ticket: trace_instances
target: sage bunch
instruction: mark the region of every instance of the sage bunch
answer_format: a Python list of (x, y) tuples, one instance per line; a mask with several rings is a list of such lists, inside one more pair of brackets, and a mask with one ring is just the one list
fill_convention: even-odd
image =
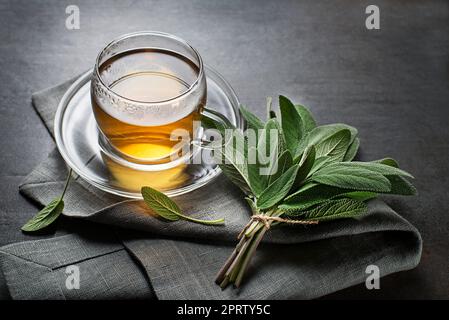
[[(227, 128), (235, 131), (234, 136), (245, 142), (244, 150), (245, 155), (236, 158), (238, 151), (233, 139), (223, 140), (220, 145), (228, 148), (217, 148), (217, 152), (220, 156), (220, 166), (224, 174), (244, 193), (252, 213), (248, 223), (238, 237), (238, 244), (216, 277), (216, 283), (223, 288), (230, 284), (239, 287), (261, 240), (271, 227), (286, 225), (311, 225), (338, 219), (359, 217), (367, 211), (367, 202), (381, 194), (416, 195), (416, 189), (409, 181), (413, 176), (398, 167), (397, 161), (389, 158), (366, 162), (354, 161), (360, 144), (357, 128), (342, 123), (317, 125), (311, 113), (306, 107), (292, 103), (287, 97), (279, 96), (280, 118), (272, 109), (270, 99), (267, 103), (267, 120), (263, 121), (242, 105), (241, 112), (246, 121), (248, 129), (257, 130), (257, 146), (251, 146), (248, 142), (248, 136), (231, 125), (209, 121), (209, 125), (224, 134)], [(275, 150), (268, 163), (250, 162), (248, 156), (250, 151), (258, 154), (267, 150)], [(276, 148), (268, 148), (269, 143), (276, 143)], [(268, 174), (260, 175), (261, 169), (268, 170)], [(278, 135), (273, 139), (268, 132), (274, 132)]]

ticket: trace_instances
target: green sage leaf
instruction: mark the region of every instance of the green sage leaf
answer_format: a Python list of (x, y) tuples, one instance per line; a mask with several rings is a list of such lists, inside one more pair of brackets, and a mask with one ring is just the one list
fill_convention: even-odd
[(40, 230), (48, 226), (54, 222), (58, 218), (62, 212), (64, 207), (64, 203), (62, 199), (58, 198), (53, 200), (49, 204), (39, 211), (37, 215), (27, 222), (21, 229), (22, 230), (27, 232), (31, 232)]
[(300, 116), (292, 102), (287, 98), (283, 96), (279, 96), (279, 103), (281, 114), (281, 121), (282, 133), (285, 139), (286, 145), (288, 149), (294, 157), (296, 157), (299, 146), (300, 141), (303, 136), (303, 127), (302, 120)]
[(399, 168), (399, 165), (395, 159), (391, 158), (382, 158), (384, 159), (375, 160), (371, 162), (379, 163), (393, 167), (398, 168)]
[(385, 164), (373, 162), (367, 162), (353, 161), (351, 162), (343, 162), (331, 164), (326, 168), (332, 168), (336, 167), (341, 168), (358, 168), (367, 170), (384, 175), (397, 175), (412, 178), (414, 177), (409, 173), (396, 167), (393, 167)]
[(342, 161), (348, 149), (351, 137), (351, 132), (347, 129), (343, 129), (336, 132), (320, 142), (315, 146), (316, 150), (316, 157), (321, 157), (326, 156), (332, 158), (332, 161)]
[(302, 183), (306, 178), (311, 170), (315, 162), (316, 153), (315, 148), (312, 144), (310, 147), (309, 147), (305, 150), (299, 163), (299, 167), (297, 175), (294, 184), (293, 189), (296, 189), (300, 187)]
[(343, 195), (353, 190), (348, 189), (344, 189), (325, 185), (321, 184), (311, 183), (306, 184), (301, 189), (285, 198), (281, 205), (279, 205), (279, 208), (285, 211), (297, 212), (302, 211), (308, 208), (321, 203), (338, 196)]
[(353, 192), (349, 192), (343, 193), (333, 197), (333, 199), (338, 198), (349, 198), (355, 200), (362, 201), (366, 201), (377, 197), (379, 195), (378, 194), (374, 192), (362, 191), (351, 191)]
[(293, 159), (291, 154), (289, 150), (285, 150), (280, 156), (273, 164), (270, 169), (270, 172), (268, 176), (268, 185), (275, 181), (277, 179), (293, 165)]
[(245, 106), (241, 105), (240, 108), (241, 113), (248, 125), (248, 128), (250, 128), (256, 131), (256, 133), (258, 129), (263, 129), (264, 127), (264, 122), (258, 118), (255, 114), (248, 110)]
[[(254, 153), (254, 159), (251, 160), (256, 163), (250, 163), (249, 159), (247, 159), (248, 164), (247, 165), (248, 178), (250, 185), (251, 189), (256, 196), (260, 195), (260, 194), (267, 186), (269, 177), (261, 174), (261, 170), (263, 170), (263, 165), (259, 162), (257, 158), (258, 154), (258, 150), (254, 147), (250, 147), (248, 151), (250, 153)], [(267, 166), (271, 165), (269, 162)]]
[(361, 191), (388, 192), (391, 190), (391, 184), (387, 178), (381, 174), (362, 167), (350, 166), (344, 167), (339, 165), (344, 163), (338, 163), (338, 165), (332, 164), (325, 167), (313, 174), (309, 179), (316, 182), (331, 186)]
[(181, 211), (177, 204), (164, 194), (152, 188), (148, 187), (141, 187), (141, 193), (146, 204), (156, 213), (160, 216), (167, 220), (174, 221), (179, 220)]
[(267, 209), (273, 206), (279, 202), (287, 195), (291, 188), (295, 180), (296, 175), (299, 167), (298, 165), (294, 165), (285, 172), (276, 180), (265, 189), (257, 200), (256, 204), (259, 209)]
[(390, 175), (392, 176), (386, 176), (389, 181), (391, 185), (391, 189), (389, 193), (389, 194), (404, 195), (415, 195), (418, 193), (416, 188), (409, 181), (404, 178), (400, 176), (394, 175)]
[(348, 149), (343, 159), (343, 161), (352, 161), (355, 157), (357, 154), (360, 144), (360, 142), (359, 138), (355, 138), (353, 142), (350, 144)]
[(335, 124), (331, 124), (319, 126), (310, 131), (302, 140), (298, 149), (298, 153), (300, 153), (307, 148), (307, 146), (316, 145), (330, 136), (341, 130), (346, 129), (351, 132), (350, 145), (354, 140), (358, 133), (357, 129), (351, 126), (345, 124), (337, 123)]
[(316, 127), (316, 123), (310, 111), (304, 106), (297, 104), (296, 103), (295, 107), (302, 120), (303, 130), (304, 134), (309, 132), (315, 128)]
[(53, 200), (41, 210), (20, 229), (27, 232), (38, 231), (50, 225), (60, 216), (62, 212), (64, 207), (64, 203), (63, 198), (68, 188), (69, 183), (71, 178), (72, 170), (73, 169), (69, 169), (65, 183), (62, 193), (60, 197)]
[(330, 200), (310, 210), (299, 213), (285, 213), (286, 216), (303, 220), (326, 221), (334, 220), (344, 218), (353, 218), (359, 216), (367, 211), (367, 207), (365, 203), (361, 201), (350, 199), (340, 199), (338, 200)]
[(163, 218), (170, 221), (175, 221), (181, 219), (181, 218), (192, 222), (211, 225), (222, 224), (224, 223), (224, 219), (210, 220), (203, 220), (184, 215), (176, 203), (163, 193), (156, 190), (147, 186), (141, 187), (141, 193), (146, 204), (157, 214)]
[[(241, 189), (245, 194), (249, 195), (255, 192), (251, 187), (248, 170), (247, 162), (245, 158), (245, 155), (240, 152), (242, 151), (235, 147), (234, 142), (234, 138), (232, 138), (227, 141), (223, 147), (215, 150), (215, 155), (218, 159), (219, 166), (228, 179)], [(244, 138), (242, 133), (238, 131), (234, 131), (234, 134), (237, 140), (244, 142)], [(245, 149), (241, 150), (245, 153)]]
[(332, 163), (333, 163), (333, 159), (325, 156), (326, 157), (322, 157), (316, 158), (310, 171), (308, 174), (308, 178), (309, 177), (316, 172), (328, 165)]

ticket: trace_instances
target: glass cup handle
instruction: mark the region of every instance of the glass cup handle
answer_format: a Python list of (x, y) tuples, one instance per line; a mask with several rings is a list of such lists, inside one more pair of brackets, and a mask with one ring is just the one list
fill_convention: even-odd
[[(203, 130), (208, 129), (215, 129), (221, 132), (225, 129), (234, 129), (235, 127), (225, 116), (218, 112), (207, 108), (205, 108), (201, 113), (202, 117), (201, 124)], [(207, 140), (204, 136), (204, 132), (202, 132), (201, 136), (193, 140), (194, 145), (200, 148), (209, 149), (213, 148), (209, 145), (214, 141)], [(210, 127), (205, 128), (204, 125), (205, 121), (210, 123), (215, 125)], [(217, 128), (218, 124), (221, 128)]]

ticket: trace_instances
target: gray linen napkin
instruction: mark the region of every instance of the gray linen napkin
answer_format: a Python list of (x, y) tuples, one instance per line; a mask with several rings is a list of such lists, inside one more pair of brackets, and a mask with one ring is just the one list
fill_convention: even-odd
[[(421, 236), (413, 226), (380, 200), (370, 201), (368, 213), (362, 218), (341, 220), (310, 227), (287, 226), (270, 230), (257, 253), (243, 287), (237, 290), (229, 288), (223, 291), (213, 283), (215, 275), (236, 244), (236, 236), (248, 221), (249, 211), (239, 191), (222, 175), (206, 186), (175, 199), (186, 213), (200, 215), (206, 218), (225, 217), (227, 226), (205, 226), (182, 221), (168, 223), (153, 217), (140, 201), (128, 200), (102, 192), (76, 176), (66, 193), (64, 215), (112, 226), (107, 228), (95, 223), (94, 232), (74, 234), (46, 240), (31, 241), (0, 247), (0, 269), (11, 298), (24, 299), (48, 298), (60, 299), (98, 298), (103, 299), (126, 298), (193, 299), (279, 299), (316, 298), (365, 281), (367, 266), (373, 264), (379, 267), (381, 276), (413, 268), (419, 263), (422, 246)], [(68, 170), (56, 148), (43, 163), (33, 170), (20, 187), (20, 192), (25, 196), (44, 205), (60, 194)], [(59, 100), (74, 79), (63, 84), (34, 94), (33, 105), (52, 135), (53, 119)], [(80, 267), (80, 289), (68, 290), (65, 286), (66, 276), (65, 267), (75, 264)]]

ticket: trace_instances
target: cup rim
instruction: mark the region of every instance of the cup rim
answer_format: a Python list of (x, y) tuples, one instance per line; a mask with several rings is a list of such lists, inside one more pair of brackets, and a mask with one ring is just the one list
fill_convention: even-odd
[[(202, 59), (198, 51), (185, 40), (177, 36), (167, 33), (156, 31), (138, 31), (135, 32), (124, 34), (114, 39), (102, 48), (97, 56), (94, 68), (95, 75), (98, 80), (102, 86), (106, 88), (109, 92), (122, 99), (131, 103), (134, 103), (146, 105), (153, 105), (159, 103), (163, 103), (172, 102), (185, 96), (195, 89), (199, 85), (202, 78), (204, 78), (204, 68)], [(130, 38), (137, 36), (141, 36), (143, 35), (152, 35), (170, 38), (179, 42), (188, 47), (193, 51), (195, 55), (198, 60), (199, 67), (199, 71), (197, 76), (194, 82), (185, 91), (178, 95), (168, 99), (153, 101), (144, 101), (136, 100), (126, 97), (115, 92), (110, 86), (105, 84), (100, 74), (99, 69), (100, 58), (103, 53), (109, 48), (116, 43), (125, 39)]]

